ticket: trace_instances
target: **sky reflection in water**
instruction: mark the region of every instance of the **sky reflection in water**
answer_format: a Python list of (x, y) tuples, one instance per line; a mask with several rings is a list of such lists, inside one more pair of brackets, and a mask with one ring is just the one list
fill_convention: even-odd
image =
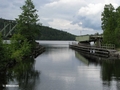
[(96, 66), (93, 64), (88, 66), (83, 62), (79, 60), (79, 59), (75, 57), (75, 51), (70, 49), (67, 47), (58, 47), (55, 48), (51, 47), (53, 48), (48, 48), (43, 54), (36, 58), (36, 63), (35, 67), (36, 69), (41, 71), (41, 76), (40, 74), (41, 81), (40, 79), (41, 83), (36, 87), (39, 88), (41, 90), (91, 90), (95, 89), (98, 90), (99, 87), (99, 90), (102, 90), (102, 82), (100, 78), (100, 65)]

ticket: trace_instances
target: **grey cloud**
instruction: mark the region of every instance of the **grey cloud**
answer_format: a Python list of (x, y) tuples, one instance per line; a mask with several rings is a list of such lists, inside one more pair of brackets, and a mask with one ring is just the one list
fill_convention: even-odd
[(42, 22), (42, 25), (49, 26), (48, 22), (52, 22), (54, 20), (52, 19), (48, 19), (40, 18), (40, 22)]
[(73, 17), (75, 14), (79, 9), (79, 7), (74, 7), (76, 8), (63, 4), (57, 4), (59, 5), (49, 7), (45, 6), (40, 8), (39, 10), (39, 14), (42, 16), (43, 16), (47, 18), (59, 18), (71, 21), (73, 18)]
[(44, 6), (44, 5), (49, 3), (53, 1), (51, 0), (33, 0), (33, 2), (36, 8), (40, 8)]
[(80, 18), (80, 21), (82, 21), (82, 25), (85, 29), (85, 26), (87, 28), (91, 28), (95, 30), (101, 30), (101, 24), (99, 23), (102, 23), (98, 20), (94, 21), (95, 16), (92, 20), (92, 18), (83, 17), (83, 18), (78, 17)]
[(19, 8), (24, 4), (24, 1), (14, 1), (12, 4), (14, 7)]
[(1, 3), (0, 4), (0, 9), (2, 9), (6, 8), (10, 6), (10, 4), (8, 0), (0, 0), (0, 2), (3, 2)]
[[(0, 16), (1, 18), (10, 19), (15, 19), (17, 16), (18, 18), (18, 16), (20, 13), (21, 12), (20, 7), (21, 7), (25, 4), (25, 0), (0, 0), (0, 2), (3, 2), (1, 3), (0, 4), (0, 14), (1, 12)], [(41, 6), (45, 4), (50, 2), (50, 0), (32, 0), (35, 6), (35, 7), (39, 12), (39, 6)]]
[[(72, 23), (73, 24), (78, 24), (78, 25), (83, 27), (84, 28), (90, 28), (96, 30), (101, 30), (101, 20), (97, 17), (92, 16), (94, 17), (87, 16), (83, 16), (79, 15), (75, 17), (74, 18), (74, 19)], [(80, 24), (81, 23), (83, 24)]]
[[(93, 16), (89, 16), (88, 14), (88, 16), (84, 15), (78, 15), (78, 13), (80, 9), (80, 8), (85, 7), (90, 3), (81, 3), (77, 4), (75, 2), (75, 5), (74, 5), (69, 2), (70, 3), (66, 3), (56, 2), (56, 3), (52, 5), (48, 4), (48, 6), (46, 6), (46, 5), (40, 8), (40, 15), (46, 18), (52, 18), (50, 19), (57, 18), (63, 19), (73, 22), (70, 24), (78, 24), (80, 27), (93, 29), (96, 30), (101, 30), (101, 24), (100, 13), (102, 12), (98, 13), (95, 13), (95, 16), (93, 13)], [(91, 3), (96, 1), (98, 4), (100, 1), (99, 2), (95, 0), (93, 1), (91, 1)], [(86, 2), (89, 1), (87, 0), (86, 0)], [(79, 23), (83, 22), (82, 23), (82, 24)], [(83, 12), (82, 14), (84, 14)]]
[[(78, 13), (79, 9), (85, 5), (84, 3), (82, 6), (82, 3), (78, 5), (74, 5), (72, 6), (67, 3), (68, 4), (64, 3), (57, 3), (59, 2), (55, 3), (54, 5), (46, 6), (46, 5), (41, 8), (40, 9), (40, 15), (46, 18), (52, 18), (50, 19), (57, 18), (63, 19), (73, 22), (70, 24), (78, 24), (80, 27), (85, 28), (89, 28), (95, 30), (101, 30), (101, 23), (99, 19), (97, 17), (96, 20), (94, 16), (88, 16), (78, 15)], [(74, 30), (72, 33), (75, 32)], [(82, 24), (79, 23), (83, 22), (82, 23)], [(69, 29), (68, 31), (70, 31)]]

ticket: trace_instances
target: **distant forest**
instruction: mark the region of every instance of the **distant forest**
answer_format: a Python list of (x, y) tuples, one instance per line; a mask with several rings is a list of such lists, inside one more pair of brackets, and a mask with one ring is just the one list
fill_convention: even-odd
[[(67, 32), (55, 29), (51, 28), (47, 26), (43, 26), (39, 25), (38, 27), (40, 31), (40, 36), (36, 37), (36, 40), (75, 40), (75, 35), (71, 34)], [(2, 30), (4, 26), (4, 24), (8, 22), (12, 22), (12, 26), (16, 25), (15, 24), (15, 21), (13, 20), (8, 20), (0, 18), (0, 30)]]
[(40, 30), (41, 34), (40, 39), (43, 40), (75, 40), (75, 35), (73, 35), (67, 32), (63, 31), (62, 31), (48, 27), (44, 26), (41, 26)]

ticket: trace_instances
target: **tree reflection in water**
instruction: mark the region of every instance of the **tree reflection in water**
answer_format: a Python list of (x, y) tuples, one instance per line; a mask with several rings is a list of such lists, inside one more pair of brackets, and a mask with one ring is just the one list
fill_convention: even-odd
[(6, 76), (6, 72), (4, 71), (0, 71), (0, 90), (3, 90), (4, 89), (3, 84), (4, 86), (7, 82)]
[[(101, 66), (101, 70), (100, 68), (101, 72), (100, 71), (101, 74), (101, 78), (103, 83), (103, 87), (104, 89), (102, 90), (116, 90), (114, 89), (119, 90), (120, 90), (120, 60), (109, 58), (110, 59), (107, 58), (99, 57), (92, 55), (87, 54), (82, 52), (83, 53), (79, 52), (76, 52), (75, 54), (78, 59), (79, 57), (80, 61), (82, 59), (82, 63), (84, 59), (84, 61), (85, 62), (89, 63), (88, 64), (92, 63), (96, 65), (99, 64)], [(83, 58), (85, 59), (81, 58), (81, 55), (85, 57)]]
[(115, 80), (116, 82), (116, 86), (117, 90), (120, 90), (120, 60), (114, 60), (116, 61), (111, 60), (113, 61), (109, 60), (105, 60), (107, 61), (102, 61), (101, 70), (101, 77), (103, 81), (103, 85), (106, 86), (110, 87), (112, 85), (110, 84), (115, 84)]
[(25, 60), (17, 64), (12, 68), (11, 68), (3, 73), (0, 74), (0, 81), (3, 81), (1, 82), (0, 83), (1, 86), (0, 90), (5, 90), (8, 88), (4, 88), (3, 85), (9, 84), (13, 83), (11, 84), (16, 85), (14, 84), (19, 85), (19, 87), (15, 89), (22, 90), (35, 90), (35, 86), (37, 82), (37, 79), (39, 82), (39, 76), (40, 72), (36, 70), (35, 70), (34, 66), (35, 60), (31, 59), (27, 59), (29, 60)]

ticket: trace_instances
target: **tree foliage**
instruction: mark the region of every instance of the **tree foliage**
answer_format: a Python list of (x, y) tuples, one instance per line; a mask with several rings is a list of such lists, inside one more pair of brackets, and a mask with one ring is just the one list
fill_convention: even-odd
[(3, 60), (5, 56), (4, 52), (4, 48), (3, 41), (0, 33), (0, 60)]
[(23, 58), (24, 57), (30, 54), (31, 52), (31, 44), (26, 40), (28, 39), (24, 38), (21, 34), (14, 34), (14, 36), (12, 36), (11, 41), (10, 47), (11, 49), (11, 58), (17, 60), (17, 62), (21, 61)]
[[(35, 6), (34, 6), (32, 1), (30, 0), (26, 0), (25, 3), (26, 4), (21, 7), (22, 12), (20, 16), (19, 14), (19, 18), (17, 18), (15, 22), (14, 23), (14, 24), (17, 23), (16, 33), (14, 34), (10, 40), (11, 43), (9, 45), (7, 44), (3, 44), (2, 35), (0, 35), (0, 62), (3, 63), (3, 65), (4, 66), (6, 66), (8, 62), (9, 63), (11, 62), (9, 61), (7, 62), (6, 60), (12, 60), (12, 61), (16, 60), (18, 62), (22, 60), (26, 57), (31, 55), (33, 47), (34, 49), (35, 47), (35, 38), (37, 34), (38, 36), (39, 31), (38, 27), (37, 22), (39, 19), (38, 20), (38, 15), (36, 14), (37, 10), (35, 8)], [(3, 23), (1, 26), (0, 24), (0, 28), (5, 26), (4, 25), (4, 21), (2, 18), (1, 20)], [(1, 66), (2, 65), (1, 63), (0, 68)], [(4, 63), (2, 62), (4, 62), (6, 63)], [(6, 58), (7, 57), (9, 58)]]
[(31, 40), (35, 38), (37, 34), (39, 34), (40, 33), (38, 27), (37, 22), (39, 19), (38, 20), (37, 10), (36, 10), (34, 5), (32, 1), (30, 0), (26, 0), (25, 3), (26, 4), (21, 7), (22, 12), (20, 16), (19, 14), (19, 18), (16, 19), (17, 23), (17, 29), (18, 33), (22, 35), (29, 40)]
[(120, 46), (119, 43), (120, 45), (120, 39), (119, 41), (120, 35), (120, 7), (119, 7), (116, 9), (114, 8), (112, 4), (108, 4), (110, 5), (105, 5), (104, 10), (102, 13), (102, 20), (101, 18), (102, 22), (102, 28), (104, 32), (103, 33), (103, 39), (104, 43), (111, 44), (115, 44), (117, 48), (118, 47)]
[(75, 40), (75, 35), (73, 35), (67, 32), (55, 29), (48, 27), (44, 26), (40, 26), (40, 29), (41, 35), (35, 39), (39, 40), (37, 39), (42, 40)]
[(116, 10), (116, 15), (117, 25), (115, 31), (115, 36), (116, 46), (119, 47), (120, 47), (120, 5)]
[(30, 0), (26, 0), (25, 3), (26, 4), (21, 7), (22, 12), (20, 16), (19, 14), (19, 18), (16, 19), (17, 24), (16, 31), (17, 31), (16, 34), (14, 34), (10, 40), (11, 40), (10, 49), (11, 47), (11, 57), (9, 58), (14, 59), (18, 62), (22, 60), (27, 56), (30, 56), (31, 52), (32, 54), (32, 49), (36, 48), (35, 47), (34, 44), (35, 46), (35, 37), (38, 33), (39, 31), (38, 27), (37, 22), (39, 19), (38, 20), (38, 15), (36, 13), (37, 10), (35, 8), (35, 6), (34, 6), (32, 1)]
[(40, 32), (39, 31), (37, 23), (38, 19), (39, 21), (38, 16), (36, 12), (37, 10), (35, 8), (35, 6), (34, 6), (32, 1), (30, 0), (26, 0), (25, 3), (26, 4), (21, 7), (22, 12), (20, 16), (19, 14), (19, 18), (16, 19), (17, 25), (17, 29), (16, 27), (17, 31), (16, 29), (17, 33), (16, 31), (17, 34), (14, 34), (11, 39), (11, 58), (17, 60), (17, 62), (21, 61), (24, 57), (29, 56), (32, 51), (35, 47), (35, 39), (36, 35)]
[(8, 48), (6, 46), (3, 42), (2, 36), (0, 32), (0, 70), (6, 67), (7, 63), (5, 62), (8, 62), (9, 58), (9, 51), (7, 51)]

